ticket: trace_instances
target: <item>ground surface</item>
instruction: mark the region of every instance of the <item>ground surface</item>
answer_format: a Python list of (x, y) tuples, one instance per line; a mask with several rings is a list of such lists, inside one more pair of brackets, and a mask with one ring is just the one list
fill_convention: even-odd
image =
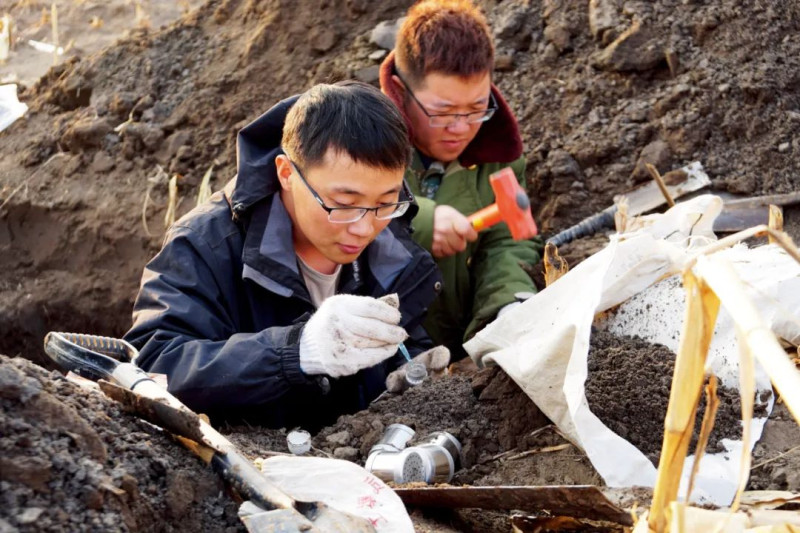
[(237, 507), (226, 494), (214, 474), (180, 445), (152, 426), (122, 411), (118, 405), (98, 392), (84, 390), (55, 373), (51, 373), (23, 359), (0, 356), (0, 503), (0, 531), (88, 531), (239, 531)]
[[(14, 45), (5, 64), (0, 64), (0, 83), (19, 83), (31, 87), (56, 61), (61, 62), (70, 57), (85, 57), (113, 44), (117, 39), (132, 29), (145, 27), (156, 29), (177, 19), (202, 3), (202, 0), (172, 0), (168, 1), (150, 0), (62, 0), (48, 1), (26, 0), (2, 0), (0, 4), (0, 12), (10, 15), (14, 25), (12, 37)], [(30, 40), (50, 45), (54, 45), (52, 5), (55, 5), (58, 44), (63, 50), (55, 59), (52, 53), (40, 51), (30, 44)]]
[[(29, 113), (0, 136), (0, 352), (45, 364), (41, 346), (45, 332), (54, 329), (120, 336), (126, 330), (142, 267), (157, 250), (164, 232), (168, 176), (179, 175), (179, 215), (194, 207), (198, 184), (212, 164), (211, 187), (219, 190), (235, 171), (235, 132), (281, 98), (319, 82), (354, 77), (374, 82), (378, 60), (368, 35), (378, 22), (399, 17), (410, 1), (211, 0), (172, 24), (185, 3), (142, 1), (138, 20), (135, 1), (56, 1), (65, 62), (33, 81), (52, 57), (22, 46), (0, 70), (2, 80), (18, 79)], [(613, 196), (646, 179), (639, 158), (654, 162), (661, 172), (701, 160), (716, 190), (743, 195), (788, 192), (800, 188), (800, 4), (791, 0), (704, 3), (687, 0), (626, 1), (601, 0), (592, 4), (609, 10), (606, 17), (590, 12), (586, 0), (486, 0), (481, 2), (494, 26), (498, 55), (496, 80), (520, 119), (528, 162), (529, 191), (537, 222), (550, 235), (612, 204)], [(22, 518), (50, 530), (68, 529), (63, 514), (39, 511), (77, 486), (99, 487), (102, 480), (100, 508), (92, 490), (66, 500), (86, 521), (123, 520), (139, 526), (155, 515), (163, 529), (231, 528), (228, 500), (203, 491), (217, 482), (190, 454), (104, 401), (87, 400), (62, 381), (33, 368), (4, 360), (1, 369), (13, 378), (2, 383), (4, 457), (31, 456), (22, 463), (51, 476), (37, 488), (4, 477), (2, 483), (15, 483), (0, 518), (18, 526)], [(465, 468), (455, 480), (468, 483), (598, 483), (587, 460), (573, 447), (514, 458), (519, 453), (566, 443), (552, 428), (529, 435), (544, 423), (504, 377), (478, 374), (378, 402), (370, 411), (344, 419), (315, 438), (316, 447), (358, 461), (386, 424), (405, 421), (419, 430), (450, 429), (465, 442)], [(797, 427), (779, 404), (756, 450), (752, 488), (799, 488), (797, 453), (773, 459), (800, 441)], [(93, 438), (49, 420), (24, 419), (25, 404), (41, 396), (19, 392), (14, 372), (23, 372), (85, 421), (80, 430), (105, 442), (107, 456), (92, 456), (83, 449)], [(0, 11), (10, 11), (27, 39), (48, 41), (48, 23), (39, 24), (51, 3), (0, 0)], [(154, 457), (171, 456), (170, 464), (197, 482), (199, 492), (172, 512), (164, 507), (169, 483), (186, 485), (153, 466)], [(438, 519), (458, 530), (508, 530), (506, 517), (481, 525), (482, 515), (465, 512)], [(280, 434), (231, 430), (253, 455), (260, 449), (284, 449)], [(561, 253), (573, 264), (604, 245), (605, 237), (598, 236), (568, 244)], [(60, 453), (51, 457), (18, 434), (27, 423)], [(112, 474), (117, 463), (133, 478), (154, 469), (135, 491)], [(787, 226), (800, 237), (800, 217), (797, 209), (787, 211)], [(636, 21), (641, 29), (624, 43), (608, 46)], [(123, 427), (108, 434), (100, 422), (107, 417)], [(88, 25), (94, 15), (104, 20), (100, 29)], [(193, 523), (184, 512), (211, 522)], [(491, 394), (519, 400), (500, 402)]]
[[(664, 430), (664, 420), (666, 416), (675, 364), (675, 355), (666, 346), (650, 343), (634, 337), (617, 337), (605, 331), (593, 331), (587, 363), (589, 376), (585, 384), (587, 400), (591, 410), (610, 429), (636, 446), (658, 467)], [(716, 392), (719, 403), (714, 426), (707, 443), (707, 453), (724, 451), (720, 439), (742, 439), (739, 391), (720, 386)], [(705, 397), (702, 397), (698, 409), (693, 440), (690, 445), (693, 449), (700, 431), (705, 405)], [(757, 402), (754, 416), (766, 416), (765, 403)]]

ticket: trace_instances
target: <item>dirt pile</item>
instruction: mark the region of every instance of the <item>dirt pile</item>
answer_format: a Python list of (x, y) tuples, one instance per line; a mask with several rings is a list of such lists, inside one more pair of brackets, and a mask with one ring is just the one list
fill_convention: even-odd
[(0, 531), (77, 531), (214, 531), (221, 532), (244, 531), (237, 517), (237, 507), (224, 492), (215, 474), (187, 451), (154, 427), (122, 411), (118, 405), (98, 392), (83, 389), (54, 372), (48, 372), (25, 359), (0, 357)]
[[(594, 330), (591, 338), (588, 360), (588, 377), (585, 384), (586, 396), (591, 411), (610, 429), (642, 451), (657, 468), (659, 460), (666, 416), (675, 364), (675, 354), (663, 345), (649, 343), (636, 337), (618, 337), (606, 331)], [(719, 385), (717, 392), (719, 405), (713, 430), (710, 435), (706, 450), (709, 454), (725, 451), (721, 439), (742, 439), (739, 391)], [(700, 429), (706, 402), (703, 395), (698, 408), (690, 450), (694, 449)], [(765, 416), (767, 398), (757, 399), (754, 416)]]
[[(82, 389), (54, 372), (48, 372), (25, 360), (0, 357), (0, 482), (3, 488), (1, 519), (23, 530), (68, 530), (74, 522), (96, 525), (98, 529), (149, 530), (157, 525), (167, 531), (237, 531), (236, 506), (211, 471), (179, 445), (152, 426), (129, 415), (100, 394)], [(415, 428), (418, 439), (435, 430), (452, 432), (463, 444), (463, 465), (451, 482), (455, 485), (603, 485), (587, 457), (559, 433), (520, 389), (500, 368), (489, 368), (427, 382), (400, 395), (387, 395), (378, 399), (365, 411), (341, 417), (336, 423), (313, 436), (313, 454), (337, 457), (363, 464), (369, 450), (390, 423), (403, 423)], [(783, 407), (778, 406), (766, 427), (763, 440), (756, 446), (751, 489), (800, 490), (797, 454), (780, 455), (795, 446), (800, 430)], [(466, 510), (431, 513), (413, 509), (412, 516), (422, 531), (508, 531), (508, 514)], [(286, 431), (249, 427), (227, 427), (221, 430), (251, 459), (268, 456), (270, 452), (286, 452)], [(641, 361), (655, 350), (626, 338), (613, 343), (634, 360)], [(620, 389), (626, 399), (631, 391)], [(636, 495), (646, 501), (647, 493)]]
[[(342, 417), (333, 425), (320, 431), (312, 440), (312, 454), (332, 456), (364, 464), (370, 449), (380, 438), (389, 424), (402, 423), (412, 427), (416, 433), (411, 445), (431, 432), (442, 430), (452, 433), (462, 443), (462, 468), (456, 472), (451, 485), (520, 485), (603, 484), (586, 456), (565, 440), (510, 377), (497, 367), (423, 383), (398, 395), (387, 395), (376, 400), (367, 410)], [(510, 530), (508, 513), (469, 509), (435, 512), (410, 509), (412, 518), (419, 531), (443, 532), (448, 531), (505, 532)], [(266, 451), (287, 452), (286, 431), (257, 428), (237, 427), (225, 429), (226, 436), (251, 457), (264, 456)]]
[[(377, 23), (401, 17), (411, 0), (371, 3), (358, 0), (240, 2), (235, 0), (213, 0), (163, 30), (139, 28), (99, 54), (74, 57), (20, 93), (31, 112), (0, 135), (0, 266), (6, 274), (0, 282), (0, 351), (40, 360), (40, 340), (50, 328), (119, 336), (126, 330), (142, 267), (160, 245), (167, 199), (167, 176), (179, 175), (179, 215), (193, 207), (198, 184), (212, 164), (211, 188), (220, 189), (235, 172), (235, 132), (278, 100), (316, 83), (354, 77), (374, 82), (381, 53), (368, 37)], [(788, 192), (800, 173), (800, 27), (800, 6), (795, 2), (745, 4), (729, 0), (710, 5), (688, 1), (627, 2), (562, 0), (480, 1), (493, 25), (498, 57), (495, 79), (518, 116), (523, 134), (534, 215), (545, 233), (555, 232), (610, 205), (613, 196), (645, 177), (640, 163), (652, 160), (662, 172), (698, 159), (705, 165), (716, 189), (744, 194)], [(602, 244), (602, 239), (573, 246), (564, 253), (572, 265)]]
[[(448, 431), (462, 443), (462, 466), (467, 469), (489, 460), (494, 456), (510, 450), (526, 451), (533, 444), (526, 439), (532, 432), (550, 423), (516, 384), (498, 367), (477, 372), (474, 376), (456, 375), (440, 380), (428, 381), (399, 395), (386, 394), (372, 403), (368, 409), (355, 414), (341, 416), (335, 424), (321, 430), (312, 440), (313, 447), (330, 455), (364, 464), (370, 449), (382, 436), (386, 427), (396, 423), (407, 425), (416, 431), (415, 439), (421, 439), (435, 431)], [(267, 430), (236, 427), (229, 429), (229, 438), (251, 456), (257, 456), (265, 450), (287, 452), (285, 430)]]

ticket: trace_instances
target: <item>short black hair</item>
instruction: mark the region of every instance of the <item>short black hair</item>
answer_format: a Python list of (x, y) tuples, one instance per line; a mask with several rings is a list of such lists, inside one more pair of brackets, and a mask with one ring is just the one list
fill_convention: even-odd
[(287, 155), (302, 168), (310, 168), (322, 164), (325, 155), (330, 148), (347, 155), (355, 162), (378, 168), (394, 170), (405, 167), (408, 163), (411, 151), (410, 139), (404, 118), (391, 100), (371, 85), (355, 81), (345, 81), (334, 84), (317, 84), (303, 94), (288, 112), (283, 129), (282, 146)]

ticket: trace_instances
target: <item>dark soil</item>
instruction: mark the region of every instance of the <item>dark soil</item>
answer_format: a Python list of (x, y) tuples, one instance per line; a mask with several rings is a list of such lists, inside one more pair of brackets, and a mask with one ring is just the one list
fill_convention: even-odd
[[(444, 379), (426, 382), (399, 395), (386, 395), (373, 402), (368, 409), (355, 414), (340, 417), (335, 424), (322, 430), (312, 438), (313, 447), (331, 455), (364, 464), (370, 449), (382, 436), (386, 427), (396, 423), (408, 425), (417, 432), (410, 445), (434, 431), (448, 431), (462, 443), (462, 465), (466, 470), (488, 460), (493, 456), (511, 450), (526, 451), (531, 444), (526, 438), (531, 432), (548, 424), (548, 420), (510, 378), (498, 368), (480, 371), (471, 378), (464, 375), (451, 376)], [(287, 452), (285, 431), (239, 427), (227, 429), (228, 437), (250, 455), (256, 457), (266, 450)]]
[[(341, 417), (333, 426), (323, 429), (313, 439), (313, 455), (330, 455), (364, 464), (370, 448), (379, 440), (387, 426), (394, 423), (406, 424), (417, 431), (411, 445), (431, 432), (443, 430), (452, 433), (462, 444), (462, 466), (450, 483), (454, 485), (522, 485), (603, 484), (586, 456), (565, 440), (510, 377), (498, 367), (451, 376), (435, 381), (428, 381), (399, 395), (384, 396), (376, 401), (365, 411)], [(432, 511), (417, 509), (410, 515), (420, 531), (505, 532), (510, 529), (509, 514), (480, 510)], [(227, 429), (227, 436), (252, 458), (267, 455), (267, 451), (287, 452), (285, 431), (254, 428), (236, 427)]]
[(753, 451), (751, 472), (747, 490), (779, 490), (796, 492), (800, 491), (800, 448), (796, 448), (800, 442), (800, 425), (793, 419), (784, 403), (776, 403), (764, 430), (762, 437), (756, 445)]
[(25, 359), (0, 356), (0, 531), (103, 531), (224, 532), (245, 531), (237, 517), (237, 505), (223, 492), (215, 474), (198, 459), (154, 427), (122, 411), (118, 405), (98, 392), (81, 388), (55, 372), (48, 372)]
[[(664, 431), (664, 420), (666, 415), (675, 363), (675, 354), (665, 346), (648, 342), (636, 337), (619, 337), (605, 331), (593, 330), (588, 358), (588, 377), (585, 384), (586, 395), (591, 411), (610, 429), (636, 446), (657, 468), (660, 455)], [(741, 439), (741, 401), (738, 391), (719, 385), (717, 391), (719, 405), (714, 425), (706, 447), (707, 453), (722, 452), (724, 448), (720, 441), (725, 438)], [(704, 393), (698, 407), (690, 450), (694, 449), (701, 426), (706, 402)], [(756, 405), (754, 416), (765, 416), (767, 398), (762, 398)]]

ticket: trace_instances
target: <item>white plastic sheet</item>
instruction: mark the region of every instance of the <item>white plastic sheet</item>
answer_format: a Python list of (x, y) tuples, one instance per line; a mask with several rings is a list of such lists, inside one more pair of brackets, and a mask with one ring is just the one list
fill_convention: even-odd
[[(683, 317), (684, 296), (677, 275), (688, 258), (715, 240), (711, 227), (722, 206), (719, 197), (704, 195), (670, 209), (667, 213), (643, 218), (638, 231), (614, 237), (605, 249), (592, 256), (543, 291), (489, 325), (464, 346), (477, 364), (499, 364), (540, 408), (577, 445), (582, 448), (609, 487), (654, 486), (657, 470), (635, 446), (606, 427), (589, 409), (584, 393), (590, 332), (597, 313), (608, 310), (596, 324), (618, 334), (635, 335), (677, 349)], [(776, 246), (751, 249), (741, 246), (725, 252), (752, 289), (751, 293), (766, 317), (783, 338), (800, 338), (800, 291), (788, 292), (800, 282), (800, 267)], [(727, 452), (704, 457), (693, 498), (728, 505), (735, 494), (742, 441), (722, 440)], [(738, 349), (731, 321), (721, 309), (708, 364), (726, 386), (736, 387)], [(758, 369), (757, 391), (771, 393), (771, 387), (762, 370)], [(753, 444), (759, 438), (766, 418), (753, 421)], [(684, 467), (684, 484), (693, 463), (689, 460)], [(629, 318), (646, 311), (645, 319), (634, 321)]]
[(305, 501), (320, 501), (337, 510), (368, 519), (379, 533), (413, 533), (414, 529), (413, 524), (399, 496), (382, 481), (356, 464), (343, 460), (313, 457), (275, 456), (263, 461), (261, 467), (263, 475), (293, 499)]
[(26, 113), (28, 108), (26, 104), (19, 102), (17, 95), (17, 84), (0, 85), (0, 133), (7, 128)]

